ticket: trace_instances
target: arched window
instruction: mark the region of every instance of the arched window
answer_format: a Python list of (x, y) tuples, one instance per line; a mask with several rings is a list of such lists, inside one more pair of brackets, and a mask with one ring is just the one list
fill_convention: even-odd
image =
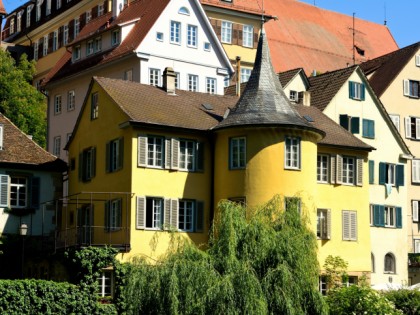
[(374, 273), (375, 271), (375, 258), (372, 252), (371, 255), (371, 272)]
[(190, 15), (190, 14), (189, 10), (185, 7), (181, 7), (178, 12), (179, 14)]
[(385, 255), (384, 268), (384, 272), (387, 273), (395, 273), (396, 268), (395, 257), (392, 253), (388, 253)]

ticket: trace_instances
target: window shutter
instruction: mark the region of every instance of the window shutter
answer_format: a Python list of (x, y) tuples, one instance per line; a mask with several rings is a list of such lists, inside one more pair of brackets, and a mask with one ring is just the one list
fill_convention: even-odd
[(144, 229), (145, 227), (145, 214), (146, 198), (144, 197), (137, 197), (136, 217), (136, 229)]
[(106, 145), (106, 172), (110, 172), (111, 170), (110, 162), (111, 160), (110, 154), (111, 154), (110, 146), (110, 142), (107, 142)]
[(79, 181), (82, 181), (83, 179), (83, 153), (84, 152), (80, 153), (79, 154), (78, 169), (79, 177)]
[(335, 184), (336, 182), (336, 158), (335, 156), (331, 156), (330, 159), (330, 180), (331, 184)]
[(409, 80), (403, 80), (403, 93), (405, 96), (409, 96), (410, 95), (409, 86)]
[(373, 160), (369, 160), (369, 184), (374, 184), (374, 162)]
[(361, 94), (361, 100), (364, 101), (365, 99), (365, 84), (362, 83), (361, 86), (361, 92), (360, 90)]
[(379, 222), (378, 226), (384, 227), (385, 225), (385, 206), (381, 205), (379, 205), (379, 216), (378, 221), (379, 219), (378, 223)]
[(92, 159), (91, 163), (92, 167), (92, 177), (95, 177), (96, 175), (96, 148), (94, 147), (90, 150), (92, 150), (92, 156), (91, 154)]
[(178, 199), (171, 199), (171, 207), (170, 205), (171, 211), (171, 221), (170, 223), (172, 227), (176, 230), (178, 229)]
[(415, 120), (416, 128), (416, 134), (411, 136), (413, 137), (412, 138), (420, 139), (420, 118), (416, 118)]
[(349, 126), (348, 124), (349, 122), (348, 115), (339, 115), (339, 119), (340, 127), (341, 125), (344, 129), (349, 130)]
[(327, 223), (326, 221), (326, 239), (331, 239), (331, 210), (329, 209), (327, 209), (326, 214), (327, 214), (326, 219)]
[(420, 181), (420, 175), (419, 177), (420, 167), (419, 169), (420, 164), (420, 160), (413, 160), (411, 161), (412, 165), (412, 182), (417, 183)]
[(343, 240), (349, 240), (350, 238), (350, 219), (349, 212), (347, 211), (343, 211), (342, 214), (342, 226)]
[(371, 138), (375, 138), (375, 121), (373, 120), (369, 122), (368, 129), (368, 134)]
[(106, 231), (109, 231), (110, 229), (110, 212), (111, 208), (110, 205), (110, 201), (106, 201), (104, 205), (104, 212), (105, 210), (104, 217), (104, 227)]
[(253, 41), (253, 47), (254, 49), (257, 48), (258, 42), (259, 37), (258, 30), (257, 28), (254, 28)]
[(124, 154), (124, 138), (122, 137), (118, 139), (119, 145), (119, 158), (117, 162), (117, 167), (118, 169), (122, 169), (123, 168)]
[(145, 136), (139, 136), (138, 139), (138, 166), (145, 167), (147, 164), (147, 137)]
[(419, 201), (415, 200), (413, 200), (412, 203), (412, 221), (414, 222), (418, 222), (419, 220), (419, 211), (418, 207)]
[(411, 129), (411, 117), (405, 117), (405, 137), (408, 138), (412, 138)]
[(362, 136), (364, 137), (368, 137), (368, 121), (365, 119), (363, 119), (362, 124)]
[(356, 163), (357, 163), (356, 167), (357, 167), (356, 173), (357, 177), (357, 181), (356, 185), (359, 186), (363, 186), (363, 160), (362, 158), (358, 158)]
[(40, 203), (40, 178), (38, 177), (32, 177), (31, 180), (31, 187), (30, 204), (31, 208), (39, 209)]
[(9, 176), (7, 175), (0, 175), (0, 207), (8, 207), (9, 205)]
[(352, 117), (350, 123), (351, 121), (351, 133), (355, 134), (359, 134), (360, 132), (360, 119), (357, 117)]
[(404, 186), (404, 165), (396, 165), (396, 185), (397, 187), (402, 186)]
[(341, 155), (337, 155), (336, 158), (336, 183), (338, 184), (342, 184), (342, 169), (343, 159)]
[(171, 169), (178, 169), (179, 167), (179, 140), (174, 138), (172, 138), (171, 141)]
[(165, 139), (165, 167), (166, 169), (170, 169), (171, 167), (171, 139)]
[(169, 199), (164, 199), (164, 223), (163, 225), (165, 230), (171, 229), (171, 200)]
[(380, 220), (380, 216), (383, 215), (383, 211), (382, 213), (379, 205), (373, 205), (373, 225), (376, 226), (381, 226)]
[(396, 228), (402, 228), (402, 209), (403, 208), (399, 207), (394, 208), (396, 209)]
[(420, 67), (420, 55), (416, 55), (415, 58), (415, 62), (416, 66)]
[(386, 168), (386, 163), (380, 162), (379, 165), (379, 184), (381, 185), (385, 184)]
[(196, 204), (195, 227), (195, 231), (198, 232), (203, 232), (204, 228), (204, 202), (202, 201), (197, 201)]
[(202, 172), (204, 169), (204, 143), (202, 142), (197, 142), (196, 145), (196, 171)]
[(354, 97), (354, 82), (350, 81), (349, 82), (349, 98), (353, 99)]
[(350, 239), (356, 241), (357, 239), (357, 212), (353, 211), (351, 211), (349, 212), (350, 220)]

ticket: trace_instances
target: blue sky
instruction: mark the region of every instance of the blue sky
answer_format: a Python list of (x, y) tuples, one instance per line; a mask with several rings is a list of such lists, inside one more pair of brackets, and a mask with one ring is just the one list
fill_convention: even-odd
[[(420, 34), (419, 30), (420, 24), (420, 0), (299, 0), (322, 8), (342, 13), (350, 16), (355, 12), (357, 18), (359, 18), (377, 23), (383, 24), (386, 16), (387, 24), (397, 43), (401, 48), (414, 43), (420, 41)], [(21, 0), (2, 0), (8, 13), (28, 1)], [(249, 0), (253, 2), (258, 0)], [(277, 2), (282, 0), (273, 0)]]
[(351, 16), (354, 12), (358, 18), (381, 24), (383, 24), (386, 15), (387, 25), (400, 48), (407, 46), (416, 42), (420, 41), (420, 0), (299, 0), (301, 1), (322, 8), (333, 11), (342, 13)]

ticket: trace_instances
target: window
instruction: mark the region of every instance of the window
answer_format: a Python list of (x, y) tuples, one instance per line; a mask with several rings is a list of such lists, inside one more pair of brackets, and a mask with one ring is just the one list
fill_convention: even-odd
[(99, 289), (98, 295), (101, 297), (112, 296), (113, 290), (113, 282), (114, 284), (113, 276), (113, 272), (110, 270), (103, 270), (97, 280), (98, 286), (98, 291)]
[(375, 258), (372, 252), (371, 255), (371, 272), (374, 273), (375, 271)]
[(358, 212), (354, 211), (343, 210), (342, 213), (343, 238), (343, 240), (353, 241), (357, 241), (357, 213)]
[(61, 95), (56, 95), (54, 99), (55, 100), (54, 103), (54, 114), (56, 114), (56, 115), (61, 113), (62, 107), (62, 99)]
[(285, 142), (285, 168), (288, 169), (300, 169), (300, 138), (286, 137)]
[(180, 44), (181, 40), (180, 35), (181, 22), (171, 21), (170, 28), (170, 42), (174, 44)]
[(51, 14), (51, 0), (47, 0), (46, 3), (46, 16), (50, 14)]
[(231, 138), (230, 141), (230, 169), (241, 169), (245, 168), (246, 164), (246, 138), (244, 137), (239, 137), (237, 138)]
[(384, 219), (385, 227), (395, 227), (395, 208), (393, 207), (385, 206), (384, 209)]
[(198, 91), (198, 77), (197, 75), (193, 75), (189, 74), (188, 77), (188, 91), (194, 91), (194, 92)]
[(61, 138), (60, 136), (56, 136), (55, 138), (54, 136), (54, 143), (53, 154), (58, 157), (60, 156), (61, 150)]
[(161, 32), (157, 32), (156, 35), (156, 40), (159, 41), (163, 41), (164, 39), (164, 34)]
[(96, 148), (92, 147), (89, 148), (84, 150), (83, 151), (79, 157), (79, 179), (83, 181), (90, 181), (94, 176), (95, 178), (96, 170)]
[(72, 57), (73, 61), (76, 61), (80, 59), (81, 55), (81, 48), (79, 44), (78, 46), (74, 46), (72, 52)]
[(416, 223), (420, 222), (419, 221), (419, 200), (412, 200), (412, 221)]
[(67, 101), (67, 110), (69, 111), (74, 110), (75, 106), (75, 94), (74, 90), (72, 90), (68, 92)]
[(404, 186), (404, 165), (399, 165), (381, 162), (379, 164), (379, 184), (388, 184), (399, 187), (400, 186)]
[(4, 175), (0, 175), (0, 207), (20, 208), (24, 208), (29, 207), (33, 209), (38, 209), (40, 201), (40, 186), (41, 182), (39, 177), (31, 177), (15, 175), (11, 176), (2, 174)]
[(161, 70), (157, 69), (150, 68), (149, 71), (149, 84), (155, 86), (160, 86), (160, 71)]
[(210, 51), (211, 49), (211, 44), (208, 42), (204, 42), (204, 50), (206, 51)]
[(175, 88), (178, 89), (180, 88), (180, 73), (178, 72), (174, 73), (176, 74), (175, 81)]
[(406, 117), (405, 120), (405, 134), (406, 138), (415, 139), (420, 139), (420, 118), (416, 117)]
[(66, 45), (68, 44), (69, 36), (69, 31), (68, 24), (65, 24), (63, 27), (63, 44)]
[(402, 209), (401, 207), (378, 205), (372, 205), (373, 211), (373, 226), (378, 227), (383, 227), (402, 228)]
[(372, 120), (367, 119), (363, 119), (362, 121), (363, 127), (362, 136), (367, 138), (371, 138), (371, 139), (375, 138), (375, 134), (374, 121)]
[(186, 231), (189, 232), (193, 231), (194, 213), (194, 206), (195, 202), (193, 201), (185, 200), (181, 200), (179, 201), (178, 212), (178, 229), (182, 231)]
[(13, 208), (23, 208), (27, 207), (27, 178), (25, 177), (16, 177), (12, 176), (14, 177), (10, 177), (10, 207)]
[(412, 159), (414, 160), (411, 160), (412, 166), (412, 183), (420, 183), (420, 160), (416, 159)]
[(22, 17), (23, 11), (19, 11), (21, 12), (18, 12), (17, 17), (17, 32), (20, 32), (21, 31), (22, 23)]
[(178, 12), (179, 14), (190, 15), (190, 14), (189, 10), (185, 7), (181, 7)]
[(324, 296), (328, 295), (327, 294), (327, 288), (328, 288), (327, 284), (328, 284), (327, 280), (327, 276), (320, 276), (319, 279), (319, 292)]
[(34, 5), (30, 5), (27, 7), (26, 20), (26, 28), (29, 28), (31, 24), (31, 14), (33, 6)]
[(196, 155), (195, 148), (196, 144), (194, 141), (186, 140), (180, 140), (179, 143), (179, 168), (183, 170), (188, 170), (192, 171), (195, 170), (195, 153)]
[(52, 50), (55, 51), (59, 48), (58, 45), (58, 30), (57, 30), (53, 32), (53, 45)]
[(50, 36), (46, 35), (45, 35), (43, 39), (43, 56), (47, 56), (48, 52), (48, 42), (49, 44), (48, 37)]
[(253, 26), (251, 25), (243, 25), (243, 46), (246, 47), (253, 47)]
[(342, 171), (342, 182), (345, 184), (354, 184), (355, 172), (355, 159), (352, 157), (348, 157), (344, 156), (342, 159), (343, 164)]
[(392, 253), (388, 253), (385, 255), (384, 262), (384, 273), (395, 273), (396, 269), (395, 257), (394, 256)]
[(317, 181), (320, 182), (324, 183), (328, 183), (329, 169), (329, 156), (319, 154), (317, 157)]
[(123, 143), (124, 145), (123, 138), (118, 138), (120, 139), (115, 139), (111, 141), (106, 144), (106, 168), (107, 172), (114, 172), (123, 168), (123, 156), (124, 150)]
[(90, 22), (90, 21), (92, 17), (91, 10), (90, 10), (86, 12), (86, 17), (85, 15), (86, 23)]
[(399, 115), (394, 115), (390, 114), (389, 116), (391, 120), (395, 126), (398, 131), (400, 131), (400, 119)]
[(244, 207), (246, 207), (246, 197), (230, 197), (232, 198), (228, 198), (228, 200), (236, 204), (240, 205)]
[(231, 44), (232, 40), (232, 22), (226, 21), (222, 21), (221, 34), (221, 39), (222, 43), (226, 43)]
[(102, 16), (104, 13), (104, 6), (103, 4), (99, 4), (98, 7), (98, 16)]
[(370, 221), (370, 226), (373, 226), (374, 224), (374, 205), (371, 204), (369, 207)]
[(35, 41), (34, 44), (34, 59), (37, 60), (38, 60), (38, 51), (39, 47), (38, 45), (38, 41)]
[(299, 212), (297, 213), (301, 213), (301, 199), (298, 197), (285, 197), (285, 209), (286, 211), (290, 211), (294, 210)]
[(36, 7), (36, 22), (38, 22), (40, 20), (41, 16), (41, 8), (42, 2), (37, 2)]
[(290, 90), (289, 95), (289, 100), (293, 102), (297, 102), (298, 100), (298, 92), (293, 90)]
[(99, 96), (97, 92), (93, 93), (92, 92), (91, 99), (91, 120), (97, 119), (98, 117), (99, 104), (98, 100)]
[(61, 8), (62, 4), (62, 0), (56, 0), (56, 8), (57, 10)]
[(102, 47), (100, 46), (102, 46), (102, 42), (101, 37), (97, 37), (96, 39), (95, 37), (94, 44), (94, 50), (95, 54), (96, 52), (100, 52)]
[(124, 80), (129, 81), (133, 81), (133, 76), (132, 69), (128, 69), (130, 70), (126, 70), (124, 73)]
[(93, 44), (93, 40), (91, 40), (87, 42), (86, 49), (86, 55), (88, 55), (88, 56), (92, 54), (93, 54), (94, 50)]
[(420, 55), (416, 55), (415, 58), (415, 63), (417, 67), (420, 67)]
[(247, 82), (249, 80), (251, 73), (252, 70), (250, 69), (245, 68), (241, 68), (241, 83)]
[(192, 25), (188, 25), (187, 28), (187, 46), (192, 47), (197, 47), (197, 26)]
[(322, 239), (330, 239), (331, 223), (331, 219), (330, 210), (328, 209), (318, 209), (317, 212), (317, 238)]
[(74, 21), (74, 34), (73, 38), (76, 38), (78, 35), (80, 31), (80, 22), (79, 18), (75, 18)]
[(339, 122), (342, 127), (347, 130), (354, 134), (359, 134), (360, 130), (360, 119), (357, 117), (353, 117), (346, 115), (339, 115)]
[(9, 33), (12, 34), (15, 32), (15, 21), (13, 17), (10, 21), (9, 29)]
[(105, 227), (106, 231), (110, 232), (111, 231), (116, 231), (121, 229), (122, 215), (122, 199), (115, 199), (113, 200), (107, 201), (105, 204)]
[(151, 229), (161, 229), (163, 224), (163, 199), (157, 198), (146, 198), (146, 222), (145, 227)]
[(351, 81), (349, 81), (349, 98), (356, 100), (365, 100), (365, 85), (362, 83), (355, 82)]
[(164, 142), (162, 137), (156, 137), (150, 136), (152, 137), (147, 137), (147, 164), (148, 166), (159, 167), (163, 167)]
[(206, 78), (206, 92), (211, 94), (215, 94), (216, 92), (216, 79), (214, 78)]
[(420, 82), (419, 81), (411, 80), (404, 80), (404, 95), (409, 97), (418, 98), (420, 97), (420, 91), (419, 86)]
[(120, 42), (120, 30), (114, 30), (111, 35), (111, 45), (114, 46), (119, 44)]
[(364, 160), (363, 158), (349, 157), (344, 157), (340, 155), (331, 156), (330, 161), (330, 171), (331, 175), (330, 178), (332, 183), (339, 184), (347, 184), (352, 185), (363, 186), (363, 168)]

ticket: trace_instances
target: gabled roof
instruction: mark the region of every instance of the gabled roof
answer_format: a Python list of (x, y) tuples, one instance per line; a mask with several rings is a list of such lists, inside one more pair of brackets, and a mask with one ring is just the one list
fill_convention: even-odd
[(310, 125), (298, 114), (289, 101), (282, 88), (277, 75), (274, 71), (272, 64), (268, 45), (264, 29), (262, 29), (260, 36), (253, 70), (245, 89), (238, 102), (228, 115), (215, 129), (240, 126), (263, 125), (279, 125), (303, 129), (311, 129), (316, 132), (320, 131)]
[(3, 167), (19, 165), (20, 168), (27, 168), (47, 170), (63, 172), (67, 169), (66, 163), (48, 152), (35, 143), (7, 118), (4, 115), (0, 114), (0, 123), (3, 127), (3, 146), (0, 152), (0, 166)]
[(355, 70), (358, 66), (354, 66), (345, 68), (312, 77), (309, 77), (310, 86), (309, 90), (311, 97), (311, 105), (317, 108), (322, 111), (325, 109), (351, 75)]
[(278, 77), (283, 88), (284, 87), (297, 75), (304, 69), (301, 68), (296, 68), (298, 69), (293, 69), (286, 71), (278, 73)]
[(420, 49), (420, 41), (409, 46), (360, 64), (360, 68), (368, 75), (372, 74), (369, 81), (373, 89), (379, 98), (381, 96), (402, 70)]

